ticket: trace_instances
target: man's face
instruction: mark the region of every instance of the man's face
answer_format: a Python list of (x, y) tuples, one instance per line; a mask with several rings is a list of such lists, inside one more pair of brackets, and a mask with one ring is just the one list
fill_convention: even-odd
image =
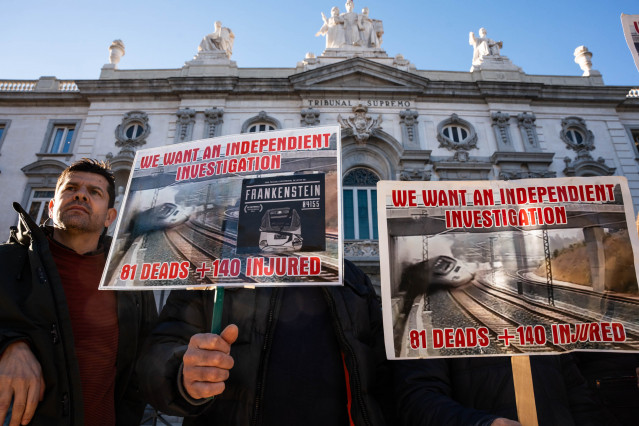
[(107, 191), (108, 185), (106, 178), (98, 174), (87, 172), (72, 172), (66, 176), (56, 192), (55, 197), (49, 204), (49, 215), (53, 220), (56, 228), (70, 232), (79, 233), (95, 233), (99, 234), (112, 223), (116, 216), (116, 209), (108, 207), (109, 201), (109, 196)]

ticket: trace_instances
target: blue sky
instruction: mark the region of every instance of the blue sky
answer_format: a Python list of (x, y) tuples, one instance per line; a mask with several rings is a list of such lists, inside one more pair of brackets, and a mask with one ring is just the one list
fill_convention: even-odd
[[(0, 31), (1, 58), (0, 63), (0, 79), (36, 79), (40, 76), (55, 76), (61, 79), (93, 79), (98, 77), (102, 66), (108, 62), (108, 47), (113, 39), (123, 39), (127, 52), (118, 66), (122, 69), (179, 68), (192, 58), (202, 37), (213, 30), (213, 21), (220, 20), (236, 34), (232, 58), (241, 67), (292, 67), (310, 51), (319, 56), (324, 49), (324, 38), (314, 36), (322, 23), (320, 11), (329, 16), (332, 5), (344, 10), (344, 0), (282, 0), (268, 1), (260, 0), (210, 1), (192, 0), (112, 0), (107, 2), (60, 0), (56, 1), (2, 0), (0, 6), (3, 22)], [(593, 53), (593, 68), (601, 72), (607, 85), (639, 86), (639, 74), (624, 39), (620, 22), (620, 13), (639, 14), (639, 2), (635, 0), (540, 0), (536, 1), (506, 0), (431, 0), (409, 1), (355, 0), (355, 11), (368, 5), (371, 17), (383, 21), (385, 33), (382, 47), (391, 56), (401, 53), (419, 69), (469, 71), (473, 49), (468, 43), (468, 33), (485, 26), (489, 37), (503, 41), (502, 53), (529, 74), (558, 75), (581, 75), (581, 69), (574, 62), (573, 50), (583, 44)]]

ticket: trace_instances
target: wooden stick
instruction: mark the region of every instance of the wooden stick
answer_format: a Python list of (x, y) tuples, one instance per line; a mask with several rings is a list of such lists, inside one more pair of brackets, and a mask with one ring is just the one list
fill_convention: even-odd
[(513, 376), (517, 410), (519, 421), (523, 426), (538, 426), (536, 407), (530, 362), (530, 358), (527, 356), (511, 356), (511, 361)]

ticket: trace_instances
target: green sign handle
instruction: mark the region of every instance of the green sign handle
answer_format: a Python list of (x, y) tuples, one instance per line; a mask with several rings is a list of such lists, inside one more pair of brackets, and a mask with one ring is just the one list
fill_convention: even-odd
[(213, 311), (212, 314), (211, 333), (219, 335), (221, 332), (221, 326), (222, 314), (224, 298), (224, 287), (216, 286), (215, 290)]

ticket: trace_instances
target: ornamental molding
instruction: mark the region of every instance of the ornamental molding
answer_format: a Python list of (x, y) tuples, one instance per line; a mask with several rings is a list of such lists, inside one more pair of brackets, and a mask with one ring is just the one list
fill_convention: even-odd
[(371, 258), (379, 258), (379, 246), (377, 241), (365, 240), (360, 241), (344, 241), (344, 256), (348, 258), (354, 259)]
[(525, 112), (517, 115), (518, 125), (522, 138), (524, 142), (524, 149), (527, 151), (541, 151), (538, 138), (536, 124), (535, 126), (536, 117), (533, 113)]
[(503, 180), (513, 180), (535, 178), (552, 178), (556, 177), (556, 172), (552, 171), (501, 171), (499, 174), (499, 178)]
[(565, 175), (570, 177), (575, 176), (609, 176), (614, 174), (617, 168), (609, 167), (605, 164), (605, 158), (600, 157), (595, 161), (587, 152), (587, 157), (583, 156), (572, 160), (568, 157), (564, 157), (564, 161), (566, 166), (563, 171)]
[[(437, 139), (440, 143), (440, 146), (452, 151), (457, 151), (454, 157), (455, 160), (460, 161), (468, 161), (468, 151), (471, 149), (478, 149), (477, 146), (478, 137), (474, 128), (471, 123), (461, 118), (456, 114), (452, 114), (449, 118), (439, 123), (437, 129)], [(460, 142), (456, 142), (452, 139), (443, 133), (444, 128), (450, 125), (458, 125), (467, 129), (469, 134), (467, 138)]]
[(204, 138), (211, 138), (219, 135), (220, 126), (223, 122), (224, 109), (215, 107), (214, 108), (206, 109), (204, 112), (206, 125), (205, 130)]
[(301, 123), (302, 127), (310, 127), (315, 126), (320, 124), (319, 115), (320, 117), (320, 110), (313, 108), (306, 108), (301, 110), (300, 115), (301, 113)]
[(514, 149), (510, 132), (510, 115), (499, 111), (491, 115), (492, 124), (497, 140), (497, 144), (500, 150), (514, 150)]
[(192, 133), (195, 120), (196, 111), (189, 108), (184, 108), (186, 109), (181, 109), (176, 112), (177, 118), (175, 139), (176, 143), (189, 141), (192, 140)]
[[(588, 130), (584, 119), (573, 116), (562, 119), (562, 128), (560, 135), (561, 140), (571, 149), (577, 152), (578, 156), (584, 157), (584, 153), (591, 158), (587, 152), (595, 149), (594, 144), (594, 135), (592, 131)], [(572, 141), (568, 135), (568, 131), (573, 129), (579, 131), (584, 137), (583, 143), (579, 144)]]
[[(117, 155), (134, 153), (135, 149), (140, 146), (146, 144), (146, 139), (149, 135), (151, 131), (151, 127), (148, 123), (148, 115), (142, 111), (130, 111), (125, 114), (121, 123), (116, 127), (115, 132), (116, 141), (115, 146), (122, 148)], [(142, 133), (138, 136), (133, 138), (128, 138), (125, 133), (126, 129), (131, 125), (136, 123), (141, 125), (143, 129)]]
[(402, 127), (404, 137), (410, 144), (415, 145), (415, 144), (419, 145), (417, 126), (419, 114), (416, 110), (411, 110), (407, 108), (407, 109), (399, 112), (400, 120), (400, 124)]
[(353, 108), (353, 115), (344, 120), (339, 114), (337, 119), (343, 129), (351, 130), (354, 138), (358, 143), (363, 144), (368, 140), (374, 130), (381, 129), (382, 116), (378, 114), (378, 118), (374, 119), (368, 115), (368, 108), (360, 103), (359, 105)]

